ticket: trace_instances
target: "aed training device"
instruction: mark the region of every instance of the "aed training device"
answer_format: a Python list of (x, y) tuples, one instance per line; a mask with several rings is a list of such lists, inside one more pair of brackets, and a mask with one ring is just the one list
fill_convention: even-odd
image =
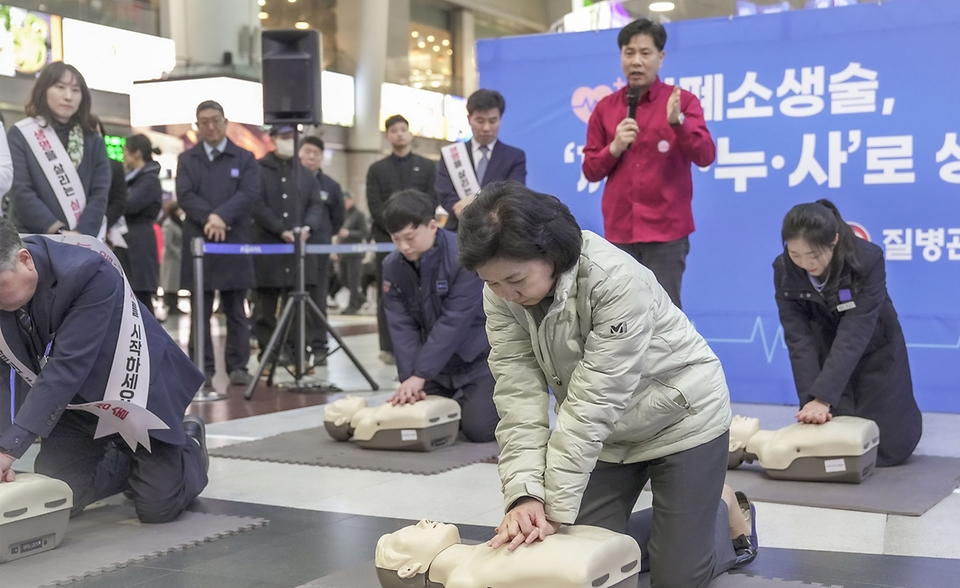
[(65, 482), (38, 474), (23, 473), (17, 474), (15, 482), (0, 483), (0, 564), (52, 550), (59, 546), (67, 529), (70, 511), (73, 505), (71, 489)]
[(416, 403), (395, 406), (386, 404), (373, 408), (368, 408), (364, 399), (352, 395), (326, 405), (324, 412), (324, 426), (329, 435), (337, 441), (351, 440), (363, 449), (414, 451), (425, 452), (454, 444), (458, 436), (461, 414), (460, 404), (451, 399), (439, 396), (430, 396)]

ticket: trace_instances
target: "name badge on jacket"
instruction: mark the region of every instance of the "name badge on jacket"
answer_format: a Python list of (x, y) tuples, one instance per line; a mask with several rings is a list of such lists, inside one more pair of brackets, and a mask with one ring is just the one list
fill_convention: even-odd
[(442, 294), (448, 292), (448, 282), (445, 280), (440, 280), (436, 282), (436, 289), (437, 293)]
[(237, 168), (231, 168), (230, 172), (231, 174), (231, 178), (239, 178), (240, 176), (240, 170)]
[(321, 189), (320, 194), (321, 200), (325, 202), (326, 201), (328, 200), (329, 195), (328, 191), (322, 190)]
[(837, 312), (842, 312), (856, 308), (856, 303), (852, 299), (852, 295), (850, 289), (840, 289), (838, 294), (839, 300), (842, 303), (837, 306)]

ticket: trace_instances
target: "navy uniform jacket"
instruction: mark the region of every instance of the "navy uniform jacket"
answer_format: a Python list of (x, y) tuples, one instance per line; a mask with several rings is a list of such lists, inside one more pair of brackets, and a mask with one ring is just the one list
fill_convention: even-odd
[(401, 382), (414, 375), (430, 380), (441, 374), (458, 373), (458, 368), (485, 356), (490, 350), (485, 328), (485, 315), (483, 309), (483, 283), (475, 273), (467, 271), (459, 265), (456, 235), (439, 228), (434, 247), (421, 257), (419, 275), (414, 265), (406, 260), (398, 251), (391, 252), (385, 259), (383, 265), (383, 292), (385, 309), (391, 337), (393, 342), (399, 378)]
[[(13, 167), (15, 171), (13, 185), (11, 189), (11, 220), (23, 233), (43, 233), (57, 221), (68, 224), (58, 200), (43, 171), (18, 127), (12, 126), (9, 131), (8, 138)], [(96, 237), (100, 231), (105, 215), (111, 182), (111, 173), (102, 136), (96, 133), (85, 133), (83, 158), (77, 172), (86, 195), (86, 205), (76, 227), (77, 232)], [(50, 126), (47, 131), (53, 134), (54, 128)]]
[[(890, 465), (901, 462), (912, 453), (921, 436), (921, 415), (914, 398), (906, 345), (899, 321), (886, 287), (883, 251), (879, 246), (860, 239), (855, 239), (861, 270), (856, 272), (845, 264), (836, 276), (829, 277), (822, 293), (818, 293), (809, 280), (807, 272), (792, 262), (785, 253), (774, 261), (774, 277), (777, 303), (801, 407), (815, 398), (831, 405), (831, 414), (858, 416), (876, 421), (881, 431), (878, 465)], [(855, 307), (840, 311), (837, 307), (851, 301)]]
[[(0, 312), (0, 325), (5, 339), (16, 356), (39, 377), (16, 413), (14, 425), (0, 436), (0, 445), (8, 454), (20, 458), (36, 438), (48, 436), (68, 404), (102, 400), (113, 361), (123, 308), (123, 282), (119, 272), (96, 253), (73, 245), (59, 244), (37, 235), (24, 240), (34, 260), (38, 277), (37, 289), (29, 305), (29, 312), (40, 341), (45, 348), (53, 340), (47, 364), (41, 371), (37, 360), (22, 342), (16, 312)], [(147, 408), (171, 428), (164, 430), (150, 430), (151, 437), (170, 444), (183, 444), (186, 439), (182, 425), (184, 411), (203, 382), (204, 376), (141, 304), (142, 314), (151, 365), (151, 381)], [(0, 393), (9, 398), (10, 366), (0, 361)]]
[(345, 214), (345, 207), (342, 189), (340, 184), (321, 171), (317, 171), (315, 176), (320, 185), (320, 200), (321, 204), (319, 229), (312, 233), (308, 243), (319, 244), (330, 244), (333, 236), (337, 234), (344, 222)]
[[(526, 168), (525, 153), (520, 149), (507, 145), (501, 141), (497, 140), (489, 157), (489, 161), (480, 188), (484, 187), (491, 183), (502, 180), (513, 180), (525, 185), (526, 179)], [(439, 198), (440, 205), (450, 214), (444, 228), (455, 232), (459, 222), (453, 211), (455, 204), (459, 201), (459, 197), (450, 178), (445, 162), (441, 159), (437, 167), (435, 190)], [(473, 149), (472, 140), (465, 143), (471, 164), (473, 165)]]
[[(183, 224), (183, 245), (184, 259), (181, 265), (181, 288), (194, 289), (193, 268), (190, 243), (194, 237), (204, 238), (203, 228), (212, 213), (219, 215), (229, 227), (224, 243), (244, 244), (252, 241), (252, 209), (260, 194), (259, 166), (253, 154), (228, 140), (223, 153), (211, 162), (202, 142), (179, 155), (176, 184), (178, 204), (187, 216)], [(217, 290), (243, 290), (255, 287), (252, 257), (247, 255), (211, 255), (206, 257), (204, 269), (204, 289), (208, 291)]]
[[(322, 207), (319, 184), (313, 174), (301, 165), (297, 159), (283, 160), (273, 153), (269, 153), (260, 160), (261, 193), (253, 209), (253, 239), (254, 243), (283, 244), (282, 233), (298, 226), (309, 226), (311, 236), (321, 232), (321, 217)], [(254, 255), (254, 265), (258, 288), (295, 288), (296, 262), (295, 255)], [(305, 285), (316, 284), (318, 262), (317, 255), (306, 255), (304, 261)], [(297, 165), (298, 187), (293, 180), (293, 164)]]

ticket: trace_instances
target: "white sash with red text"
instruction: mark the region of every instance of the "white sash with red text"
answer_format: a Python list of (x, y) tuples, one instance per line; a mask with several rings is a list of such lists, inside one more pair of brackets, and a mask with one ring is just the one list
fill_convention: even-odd
[(74, 231), (86, 205), (86, 195), (78, 174), (65, 148), (54, 130), (50, 126), (46, 126), (42, 118), (25, 118), (15, 124), (19, 129), (44, 173), (49, 184), (58, 199), (69, 229)]
[(442, 156), (452, 183), (460, 199), (476, 196), (481, 189), (474, 169), (469, 156), (466, 144), (457, 142), (446, 146), (441, 149)]
[[(119, 336), (109, 377), (102, 401), (68, 405), (67, 409), (87, 411), (99, 417), (95, 439), (118, 432), (135, 452), (138, 443), (151, 450), (149, 430), (170, 428), (162, 420), (147, 409), (149, 395), (150, 367), (149, 351), (139, 303), (130, 286), (116, 257), (101, 241), (85, 235), (42, 235), (54, 241), (79, 246), (98, 253), (113, 265), (121, 275), (124, 285), (124, 305)], [(0, 330), (0, 356), (32, 387), (38, 378), (36, 374), (16, 358)], [(40, 364), (45, 366), (46, 356)]]

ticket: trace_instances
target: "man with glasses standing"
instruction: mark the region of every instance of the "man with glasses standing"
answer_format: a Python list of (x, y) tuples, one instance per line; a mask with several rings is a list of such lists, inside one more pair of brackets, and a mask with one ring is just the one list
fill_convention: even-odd
[[(202, 102), (197, 108), (197, 125), (201, 142), (179, 156), (176, 185), (178, 203), (187, 216), (183, 224), (183, 251), (190, 251), (190, 242), (197, 237), (205, 238), (207, 242), (250, 243), (252, 235), (252, 207), (259, 197), (260, 183), (258, 165), (253, 153), (237, 146), (226, 137), (227, 122), (221, 105), (212, 100)], [(214, 290), (220, 292), (221, 308), (226, 316), (227, 328), (225, 363), (231, 385), (247, 385), (252, 380), (247, 368), (250, 352), (250, 327), (244, 308), (245, 291), (255, 287), (252, 257), (237, 255), (207, 255), (204, 267), (204, 319), (208, 325), (212, 312)], [(205, 387), (210, 387), (215, 370), (210, 329), (205, 329), (204, 360)], [(181, 268), (181, 288), (194, 289), (193, 263), (182, 263)], [(191, 356), (196, 342), (191, 339)]]

